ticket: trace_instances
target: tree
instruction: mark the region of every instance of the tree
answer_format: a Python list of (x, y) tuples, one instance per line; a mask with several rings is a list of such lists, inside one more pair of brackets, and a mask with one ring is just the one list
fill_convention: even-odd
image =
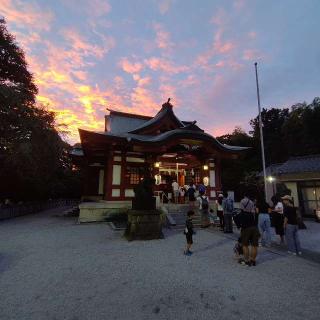
[(31, 130), (30, 125), (36, 111), (34, 107), (35, 99), (38, 89), (34, 83), (32, 74), (27, 69), (27, 65), (23, 51), (17, 45), (14, 37), (8, 32), (4, 19), (0, 19), (0, 108), (0, 154), (11, 147), (15, 142), (27, 138), (30, 134)]
[(306, 102), (296, 104), (292, 106), (290, 114), (282, 129), (282, 131), (288, 150), (288, 154), (291, 156), (299, 156), (313, 154), (320, 154), (320, 133), (319, 129), (320, 117), (320, 98), (316, 97), (308, 106)]
[(248, 187), (252, 182), (248, 183), (249, 180), (248, 177), (260, 170), (259, 165), (260, 163), (257, 158), (257, 151), (254, 144), (254, 139), (249, 135), (240, 127), (236, 127), (232, 133), (217, 137), (218, 140), (222, 143), (235, 146), (244, 146), (250, 148), (243, 153), (237, 160), (232, 160), (226, 159), (222, 160), (222, 186), (224, 190), (231, 190), (235, 191), (236, 198), (241, 194), (244, 187)]
[[(71, 147), (62, 140), (56, 127), (54, 112), (50, 112), (43, 106), (37, 106), (35, 102), (38, 89), (34, 83), (33, 76), (28, 70), (23, 50), (19, 48), (13, 37), (6, 28), (5, 21), (1, 18), (0, 26), (0, 148), (0, 193), (2, 197), (17, 200), (25, 200), (42, 199), (65, 196), (75, 194), (74, 190), (78, 190), (76, 181), (80, 182), (77, 175), (72, 170), (72, 165), (68, 153)], [(70, 185), (76, 189), (71, 190)]]
[[(263, 127), (263, 131), (265, 152), (266, 162), (267, 165), (271, 164), (284, 162), (288, 158), (288, 153), (287, 146), (285, 142), (282, 129), (284, 124), (287, 120), (289, 116), (289, 109), (284, 109), (272, 108), (268, 110), (264, 108), (261, 113)], [(259, 152), (260, 160), (261, 158), (260, 135), (259, 124), (259, 120), (258, 116), (249, 122), (253, 130), (249, 133), (253, 136), (255, 148)]]
[[(266, 161), (267, 165), (286, 162), (289, 157), (316, 154), (320, 154), (320, 132), (319, 128), (320, 118), (320, 98), (316, 97), (309, 105), (306, 102), (294, 104), (290, 109), (286, 108), (279, 108), (263, 109), (261, 114), (262, 118)], [(262, 171), (261, 151), (260, 140), (259, 121), (257, 116), (249, 122), (253, 130), (249, 132), (249, 135), (240, 128), (236, 128), (231, 134), (227, 134), (217, 138), (220, 142), (232, 145), (248, 146), (251, 147), (240, 159), (233, 161), (227, 160), (223, 161), (222, 184), (224, 188), (237, 191), (242, 189), (242, 186), (250, 186), (260, 188), (259, 184), (256, 178), (257, 173)]]

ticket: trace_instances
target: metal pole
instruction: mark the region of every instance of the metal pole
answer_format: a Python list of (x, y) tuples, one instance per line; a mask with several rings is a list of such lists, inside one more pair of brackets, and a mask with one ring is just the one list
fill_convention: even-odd
[(260, 100), (259, 85), (258, 81), (257, 62), (255, 62), (255, 72), (256, 78), (257, 96), (258, 102), (259, 120), (260, 137), (262, 156), (263, 172), (264, 180), (265, 198), (267, 202), (267, 193), (266, 174), (265, 158), (264, 145), (263, 133), (262, 122), (261, 111)]

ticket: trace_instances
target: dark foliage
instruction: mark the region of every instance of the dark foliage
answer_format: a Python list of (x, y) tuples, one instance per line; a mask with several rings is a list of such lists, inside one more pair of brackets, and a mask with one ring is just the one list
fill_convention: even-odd
[[(320, 154), (320, 132), (319, 128), (320, 120), (320, 98), (315, 98), (311, 104), (303, 103), (299, 103), (292, 106), (290, 110), (277, 108), (263, 109), (261, 114), (262, 118), (266, 161), (267, 165), (285, 162), (289, 157), (316, 154)], [(238, 195), (245, 189), (251, 189), (264, 190), (255, 175), (262, 170), (260, 139), (258, 116), (250, 121), (252, 129), (247, 135), (241, 128), (236, 128), (232, 133), (217, 138), (220, 142), (232, 145), (247, 146), (251, 148), (238, 161), (228, 160), (223, 160), (222, 180), (223, 188), (227, 190), (235, 190)]]
[(72, 170), (72, 165), (68, 153), (71, 147), (62, 140), (56, 128), (55, 121), (55, 114), (42, 106), (35, 106), (35, 100), (38, 90), (34, 83), (32, 74), (27, 70), (27, 65), (23, 51), (18, 46), (14, 38), (7, 30), (4, 19), (0, 19), (0, 140), (0, 199), (9, 198), (13, 200), (30, 200), (63, 197), (77, 197), (80, 193), (79, 173)]

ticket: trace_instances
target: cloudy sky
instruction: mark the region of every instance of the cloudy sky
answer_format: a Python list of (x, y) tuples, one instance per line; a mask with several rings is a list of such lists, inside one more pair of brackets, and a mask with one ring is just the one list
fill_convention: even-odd
[(183, 120), (197, 120), (199, 125), (215, 136), (231, 132), (236, 125), (249, 130), (249, 120), (257, 114), (254, 61), (259, 63), (261, 102), (263, 107), (287, 107), (297, 102), (310, 101), (320, 94), (320, 32), (319, 23), (320, 1), (312, 0), (162, 0), (0, 0), (0, 16), (5, 16), (9, 31), (15, 34), (17, 41), (26, 53), (28, 63), (39, 88), (38, 100), (57, 113), (58, 122), (68, 125), (70, 142), (79, 141), (77, 127), (102, 132), (107, 107), (116, 110), (153, 116), (168, 97), (172, 98), (176, 114)]

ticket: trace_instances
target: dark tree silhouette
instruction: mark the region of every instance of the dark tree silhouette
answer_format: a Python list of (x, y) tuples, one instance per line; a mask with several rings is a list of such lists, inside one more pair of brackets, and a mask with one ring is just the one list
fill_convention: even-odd
[(33, 76), (28, 70), (23, 50), (19, 48), (13, 36), (8, 32), (4, 19), (0, 19), (0, 26), (0, 147), (0, 199), (9, 198), (16, 200), (26, 200), (41, 199), (65, 196), (79, 196), (79, 180), (76, 172), (72, 172), (72, 165), (68, 153), (70, 146), (62, 140), (56, 128), (55, 119), (55, 114), (42, 106), (36, 106), (35, 101), (38, 90), (34, 82)]
[[(320, 98), (316, 97), (311, 104), (303, 103), (298, 103), (289, 108), (280, 108), (262, 109), (262, 116), (266, 161), (267, 165), (271, 164), (282, 163), (292, 156), (300, 156), (314, 154), (320, 154), (320, 132), (319, 128), (320, 118)], [(257, 184), (256, 174), (262, 171), (260, 137), (258, 116), (250, 121), (252, 129), (248, 134), (239, 128), (236, 128), (231, 134), (227, 134), (217, 138), (220, 142), (235, 145), (247, 146), (252, 147), (239, 160), (235, 161), (227, 160), (223, 161), (222, 182), (223, 188), (238, 191), (244, 186), (246, 187)]]

